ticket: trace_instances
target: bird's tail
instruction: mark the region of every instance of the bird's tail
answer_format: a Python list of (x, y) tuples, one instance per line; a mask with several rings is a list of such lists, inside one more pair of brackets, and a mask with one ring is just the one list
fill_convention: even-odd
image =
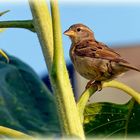
[(140, 69), (136, 68), (138, 67), (133, 66), (128, 63), (119, 63), (120, 65), (126, 67), (126, 68), (134, 70), (140, 72)]

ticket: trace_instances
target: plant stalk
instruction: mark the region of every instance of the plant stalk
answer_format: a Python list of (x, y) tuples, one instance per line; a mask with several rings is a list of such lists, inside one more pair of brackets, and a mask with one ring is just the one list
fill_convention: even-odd
[[(71, 136), (80, 137), (81, 139), (85, 139), (83, 129), (78, 112), (74, 98), (67, 71), (64, 59), (63, 51), (62, 46), (61, 30), (60, 28), (59, 13), (57, 3), (56, 1), (51, 1), (51, 8), (53, 20), (53, 33), (52, 31), (52, 23), (48, 8), (46, 4), (46, 0), (29, 0), (30, 5), (33, 17), (33, 21), (34, 27), (37, 33), (42, 49), (48, 69), (50, 77), (51, 82), (53, 87), (53, 91), (55, 94), (58, 112), (59, 112), (59, 117), (61, 121), (61, 125), (65, 136)], [(53, 35), (54, 33), (54, 40), (53, 39)], [(54, 47), (54, 52), (53, 49), (53, 45)], [(54, 53), (54, 58), (53, 56)]]
[(114, 81), (106, 82), (103, 84), (103, 88), (108, 87), (116, 88), (122, 90), (123, 91), (135, 99), (138, 103), (139, 105), (140, 103), (140, 93), (136, 91), (128, 86), (120, 82), (113, 80)]
[(45, 60), (48, 70), (48, 71), (50, 75), (53, 59), (53, 40), (52, 23), (51, 18), (48, 7), (46, 3), (46, 0), (29, 0), (29, 2), (33, 18), (33, 23), (34, 27), (39, 39), (42, 49), (43, 54), (45, 58)]
[(76, 104), (74, 97), (74, 95), (71, 87), (69, 78), (64, 59), (64, 57), (62, 45), (62, 39), (61, 26), (60, 21), (58, 4), (57, 0), (51, 0), (51, 8), (52, 18), (53, 28), (54, 46), (54, 57), (53, 61), (52, 70), (51, 77), (52, 75), (53, 88), (55, 93), (57, 105), (58, 106), (59, 116), (61, 123), (62, 128), (64, 132), (64, 135), (69, 136), (79, 137), (81, 139), (85, 139), (83, 128), (81, 123)]
[(96, 86), (92, 87), (91, 87), (84, 91), (79, 98), (79, 100), (77, 102), (77, 106), (79, 113), (82, 124), (83, 122), (84, 118), (83, 114), (84, 116), (84, 110), (87, 104), (87, 103), (92, 95), (98, 90), (98, 87)]
[(32, 21), (33, 20), (19, 20), (15, 21), (0, 21), (0, 28), (22, 28), (27, 29), (31, 31), (35, 32), (34, 27)]

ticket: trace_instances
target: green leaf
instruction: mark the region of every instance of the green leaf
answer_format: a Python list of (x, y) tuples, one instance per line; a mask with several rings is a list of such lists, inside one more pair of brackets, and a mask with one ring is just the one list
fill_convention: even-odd
[(56, 109), (56, 105), (53, 97), (50, 93), (50, 92), (40, 79), (32, 69), (27, 65), (18, 59), (14, 57), (9, 56), (10, 62), (11, 63), (6, 63), (6, 60), (2, 57), (0, 57), (0, 125), (3, 126), (18, 130), (27, 134), (34, 135), (32, 134), (39, 135), (37, 134), (44, 135), (60, 134), (60, 126), (58, 121), (58, 117)]
[(84, 118), (84, 127), (86, 135), (98, 138), (102, 138), (107, 139), (111, 137), (124, 137), (126, 138), (130, 136), (139, 137), (140, 135), (140, 105), (132, 99), (129, 102), (123, 105), (110, 103), (95, 103), (87, 105), (86, 109), (85, 107)]

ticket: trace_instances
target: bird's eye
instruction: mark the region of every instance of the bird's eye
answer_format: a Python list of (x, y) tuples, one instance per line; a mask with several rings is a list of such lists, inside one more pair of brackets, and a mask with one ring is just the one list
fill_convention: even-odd
[(82, 30), (79, 28), (77, 28), (77, 32), (80, 32)]

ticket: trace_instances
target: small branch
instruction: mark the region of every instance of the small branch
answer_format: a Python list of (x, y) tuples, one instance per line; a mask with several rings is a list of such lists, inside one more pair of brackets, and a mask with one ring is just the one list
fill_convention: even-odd
[(16, 138), (25, 138), (29, 140), (34, 138), (32, 138), (32, 137), (23, 133), (16, 130), (12, 129), (2, 126), (0, 126), (0, 135), (9, 136), (7, 137)]
[(120, 82), (118, 82), (114, 80), (113, 81), (107, 82), (106, 81), (103, 85), (103, 88), (108, 87), (117, 88), (123, 91), (134, 98), (140, 105), (140, 93), (135, 91), (135, 90), (124, 84)]
[(0, 21), (0, 28), (22, 28), (27, 29), (31, 31), (35, 32), (32, 20), (19, 20), (15, 21)]

